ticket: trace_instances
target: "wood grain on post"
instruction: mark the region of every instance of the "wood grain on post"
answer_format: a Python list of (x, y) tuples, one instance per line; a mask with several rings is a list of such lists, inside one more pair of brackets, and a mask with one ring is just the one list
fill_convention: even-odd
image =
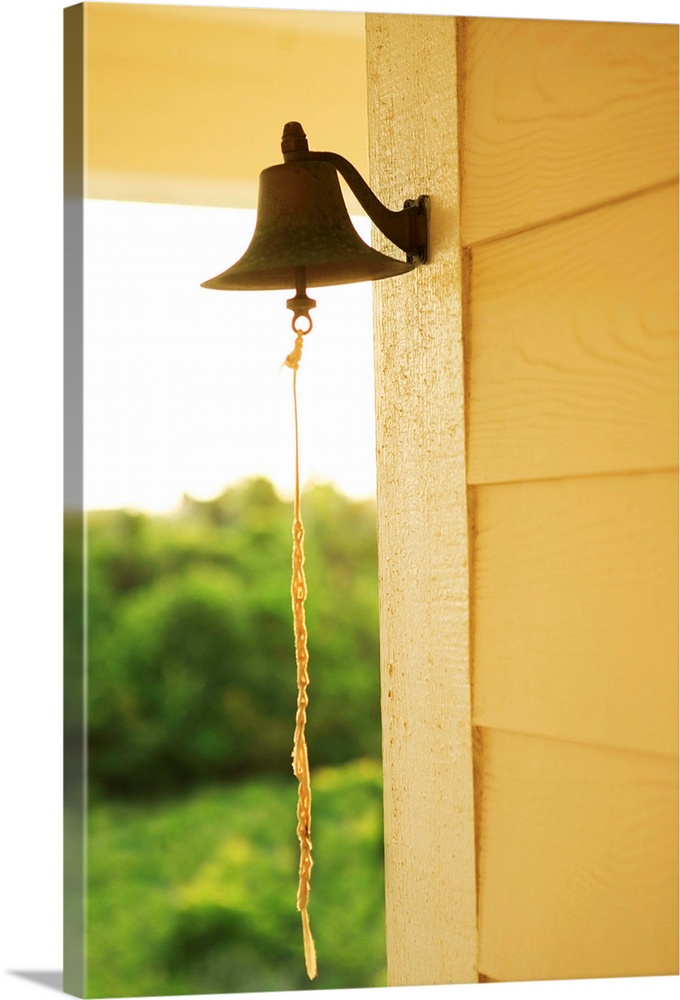
[[(400, 208), (405, 198), (431, 196), (431, 262), (396, 280), (375, 283), (377, 472), (387, 916), (388, 981), (391, 986), (477, 982), (475, 858), (469, 672), (468, 532), (465, 466), (464, 391), (459, 207), (456, 18), (431, 16), (367, 15), (370, 164), (372, 188), (390, 208)], [(378, 237), (378, 248), (393, 254), (395, 249)]]

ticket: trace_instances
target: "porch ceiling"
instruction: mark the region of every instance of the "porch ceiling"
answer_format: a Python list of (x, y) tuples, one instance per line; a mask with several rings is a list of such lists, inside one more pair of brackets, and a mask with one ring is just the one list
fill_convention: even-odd
[(301, 120), (313, 148), (339, 151), (367, 175), (366, 69), (363, 13), (85, 3), (85, 144), (86, 190), (87, 197), (255, 207), (259, 170), (281, 160), (279, 141), (283, 124), (289, 120)]

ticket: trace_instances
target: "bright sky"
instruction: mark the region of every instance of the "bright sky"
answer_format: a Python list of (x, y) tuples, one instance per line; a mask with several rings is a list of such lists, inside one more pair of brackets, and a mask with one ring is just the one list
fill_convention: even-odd
[[(290, 496), (294, 467), (291, 371), (280, 366), (295, 341), (286, 301), (292, 291), (230, 292), (202, 289), (199, 284), (238, 260), (252, 238), (255, 211), (87, 200), (85, 204), (85, 503), (88, 510), (124, 506), (153, 511), (172, 510), (184, 493), (208, 499), (244, 476), (264, 474)], [(303, 481), (331, 481), (352, 498), (372, 496), (375, 490), (374, 415), (371, 282), (309, 290), (318, 303), (312, 314), (314, 328), (305, 340), (298, 380), (300, 419), (301, 475)], [(368, 243), (370, 221), (363, 216), (352, 221)]]

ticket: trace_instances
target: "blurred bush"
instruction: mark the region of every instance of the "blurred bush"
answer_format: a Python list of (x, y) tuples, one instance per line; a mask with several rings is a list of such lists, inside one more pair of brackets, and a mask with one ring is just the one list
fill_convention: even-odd
[(294, 909), (297, 886), (297, 841), (295, 831), (295, 778), (259, 778), (194, 792), (178, 800), (148, 804), (100, 803), (92, 808), (90, 823), (88, 996), (99, 997), (385, 986), (381, 787), (380, 765), (375, 761), (357, 761), (351, 764), (314, 772), (314, 858), (310, 913), (319, 962), (319, 977), (311, 984), (305, 973), (299, 913)]
[[(257, 478), (233, 487), (207, 503), (187, 497), (178, 516), (158, 517), (118, 511), (88, 514), (88, 685), (90, 790), (107, 796), (166, 795), (208, 781), (289, 770), (296, 697), (290, 590), (292, 505), (282, 500), (267, 479)], [(307, 605), (311, 677), (308, 737), (312, 767), (380, 755), (377, 566), (374, 503), (352, 502), (328, 486), (316, 486), (303, 495), (309, 595)]]
[[(385, 984), (379, 689), (377, 560), (374, 503), (352, 502), (328, 486), (316, 486), (303, 494), (311, 686), (307, 735), (312, 768), (314, 864), (310, 912), (319, 960), (319, 978), (311, 984), (305, 974), (297, 893), (296, 781), (290, 768), (297, 691), (290, 592), (292, 505), (279, 497), (269, 481), (259, 478), (242, 482), (208, 503), (186, 497), (177, 515), (160, 517), (120, 510), (88, 513), (85, 551), (78, 517), (65, 529), (65, 652), (72, 691), (82, 690), (83, 594), (86, 598), (87, 638), (88, 782), (87, 903), (88, 997), (112, 997), (372, 986)], [(81, 723), (75, 700), (65, 728), (79, 748)]]

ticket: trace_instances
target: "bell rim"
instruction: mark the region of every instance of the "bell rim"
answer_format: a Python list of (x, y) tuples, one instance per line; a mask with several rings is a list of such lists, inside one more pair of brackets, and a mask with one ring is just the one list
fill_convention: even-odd
[[(380, 261), (376, 261), (376, 267), (372, 270), (365, 267), (353, 274), (351, 270), (341, 268), (341, 262), (324, 264), (304, 265), (306, 273), (305, 282), (307, 287), (331, 287), (336, 285), (381, 280), (391, 277), (396, 277), (414, 270), (416, 265), (410, 262), (379, 255), (385, 261), (395, 266), (378, 268)], [(296, 265), (289, 265), (284, 268), (258, 271), (246, 270), (234, 272), (235, 265), (226, 271), (202, 283), (200, 287), (216, 290), (250, 291), (257, 290), (294, 290), (296, 284), (295, 275)]]

